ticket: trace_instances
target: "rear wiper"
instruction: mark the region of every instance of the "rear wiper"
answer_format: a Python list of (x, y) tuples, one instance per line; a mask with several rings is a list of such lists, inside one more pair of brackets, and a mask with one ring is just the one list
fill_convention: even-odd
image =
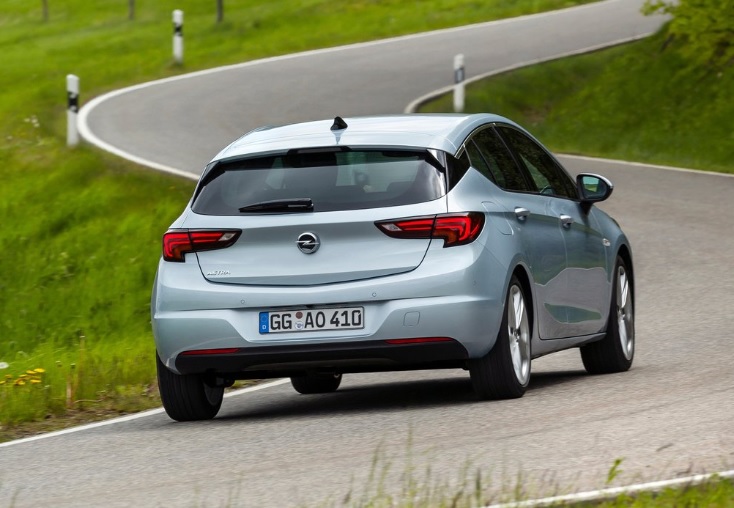
[(313, 211), (313, 201), (309, 198), (293, 198), (291, 199), (286, 199), (266, 201), (259, 202), (244, 206), (238, 209), (241, 212), (294, 212)]

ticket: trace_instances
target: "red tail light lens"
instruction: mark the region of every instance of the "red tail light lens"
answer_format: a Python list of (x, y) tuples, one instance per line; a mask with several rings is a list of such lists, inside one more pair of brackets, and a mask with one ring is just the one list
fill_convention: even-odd
[(186, 253), (220, 249), (228, 247), (234, 244), (241, 234), (240, 230), (180, 230), (170, 230), (165, 233), (163, 237), (163, 256), (164, 260), (174, 262), (184, 262)]
[(484, 223), (484, 214), (480, 212), (467, 212), (452, 214), (442, 214), (434, 216), (400, 219), (375, 222), (376, 226), (389, 236), (396, 238), (421, 238), (425, 239), (432, 238), (440, 238), (444, 240), (444, 247), (463, 245), (473, 242), (481, 233)]

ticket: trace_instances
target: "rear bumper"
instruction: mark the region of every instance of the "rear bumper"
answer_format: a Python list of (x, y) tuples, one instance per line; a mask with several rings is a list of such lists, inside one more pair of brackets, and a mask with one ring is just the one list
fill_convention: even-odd
[(189, 354), (185, 352), (176, 356), (175, 369), (182, 374), (201, 374), (206, 373), (232, 379), (263, 378), (302, 375), (307, 372), (324, 371), (344, 373), (439, 368), (462, 367), (468, 356), (466, 349), (456, 341), (448, 338), (442, 341), (391, 344), (385, 341), (366, 341), (325, 344), (310, 344), (240, 348), (235, 351), (222, 354)]
[[(156, 313), (153, 323), (159, 357), (168, 368), (178, 372), (193, 365), (201, 372), (207, 369), (241, 371), (251, 367), (249, 358), (253, 359), (253, 365), (291, 363), (342, 360), (344, 373), (348, 363), (352, 372), (358, 372), (357, 363), (362, 365), (364, 371), (379, 370), (397, 370), (435, 363), (443, 358), (452, 361), (482, 356), (493, 346), (501, 316), (502, 307), (500, 302), (474, 296), (461, 295), (452, 297), (419, 298), (382, 302), (348, 302), (364, 308), (365, 328), (353, 330), (334, 330), (265, 334), (258, 334), (259, 321), (257, 310), (237, 309)], [(228, 367), (208, 366), (206, 354), (200, 358), (183, 354), (191, 350), (226, 349), (237, 350), (233, 357), (243, 360)], [(387, 342), (396, 339), (418, 339), (427, 337), (451, 337), (458, 346), (450, 347), (447, 343), (393, 344)], [(211, 358), (212, 362), (226, 361), (224, 358)]]
[[(493, 346), (502, 316), (507, 269), (479, 245), (472, 244), (451, 249), (433, 248), (420, 267), (411, 272), (373, 279), (318, 286), (269, 287), (211, 283), (204, 278), (195, 259), (187, 259), (186, 263), (160, 263), (151, 303), (153, 329), (159, 357), (167, 368), (180, 373), (179, 368), (190, 368), (189, 359), (179, 365), (179, 357), (185, 351), (205, 349), (232, 348), (242, 351), (241, 358), (265, 354), (266, 348), (277, 355), (284, 351), (307, 351), (310, 360), (319, 361), (318, 355), (325, 354), (325, 360), (334, 361), (335, 350), (347, 356), (339, 359), (344, 371), (379, 370), (431, 367), (440, 362), (444, 353), (448, 364), (456, 365), (466, 358), (477, 358), (487, 353)], [(364, 308), (364, 329), (260, 334), (259, 312), (357, 306)], [(444, 350), (445, 346), (421, 345), (420, 351), (437, 352), (435, 358), (429, 352), (427, 358), (416, 361), (397, 355), (395, 345), (389, 351), (376, 353), (389, 339), (451, 336), (461, 347), (461, 352)], [(301, 361), (298, 354), (273, 362), (277, 365)], [(226, 368), (241, 372), (252, 367), (245, 362)], [(204, 366), (194, 368), (206, 370), (206, 360), (197, 359)], [(356, 350), (370, 351), (366, 356)]]

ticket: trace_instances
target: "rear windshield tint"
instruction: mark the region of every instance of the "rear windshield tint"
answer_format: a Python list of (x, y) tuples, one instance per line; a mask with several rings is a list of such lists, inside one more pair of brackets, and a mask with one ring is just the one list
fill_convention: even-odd
[(438, 199), (446, 194), (445, 176), (439, 166), (427, 152), (413, 151), (381, 150), (316, 151), (288, 152), (288, 154), (240, 160), (217, 164), (205, 178), (192, 206), (196, 213), (207, 215), (240, 215), (240, 208), (262, 202), (305, 198), (312, 199), (314, 212), (363, 209), (414, 204)]

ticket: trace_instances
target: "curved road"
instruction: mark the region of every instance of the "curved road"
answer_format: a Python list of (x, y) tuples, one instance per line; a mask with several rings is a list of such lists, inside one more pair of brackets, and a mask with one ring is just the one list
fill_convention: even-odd
[[(302, 397), (282, 383), (228, 397), (217, 420), (177, 425), (159, 411), (105, 425), (40, 439), (0, 445), (0, 506), (131, 506), (287, 506), (331, 500), (338, 506), (350, 491), (353, 499), (361, 494), (375, 456), (387, 490), (400, 490), (411, 466), (417, 479), (425, 479), (429, 467), (433, 485), (458, 482), (480, 469), (496, 491), (511, 491), (519, 477), (530, 496), (601, 487), (615, 459), (624, 459), (615, 485), (728, 469), (734, 465), (734, 375), (730, 357), (734, 301), (733, 178), (581, 158), (564, 159), (571, 171), (588, 170), (609, 175), (618, 187), (605, 208), (617, 217), (630, 236), (636, 253), (638, 350), (635, 364), (627, 374), (592, 377), (585, 375), (576, 349), (534, 361), (530, 390), (522, 400), (480, 403), (474, 399), (467, 373), (452, 371), (348, 375), (338, 393)], [(400, 112), (410, 100), (450, 81), (452, 54), (464, 51), (471, 74), (547, 56), (554, 51), (565, 52), (647, 32), (659, 21), (637, 17), (638, 0), (614, 0), (564, 12), (262, 62), (140, 88), (100, 103), (87, 113), (91, 132), (102, 141), (164, 166), (196, 172), (226, 141), (257, 124), (362, 113)]]
[(571, 9), (373, 42), (267, 59), (163, 80), (116, 92), (113, 97), (101, 97), (101, 104), (89, 103), (81, 112), (83, 134), (94, 141), (161, 165), (197, 173), (225, 144), (255, 127), (309, 120), (370, 114), (402, 113), (409, 101), (453, 82), (453, 58), (456, 53), (465, 54), (467, 77), (525, 62), (543, 60), (583, 49), (625, 40), (648, 34), (660, 25), (660, 19), (640, 15), (641, 0), (610, 0)]

